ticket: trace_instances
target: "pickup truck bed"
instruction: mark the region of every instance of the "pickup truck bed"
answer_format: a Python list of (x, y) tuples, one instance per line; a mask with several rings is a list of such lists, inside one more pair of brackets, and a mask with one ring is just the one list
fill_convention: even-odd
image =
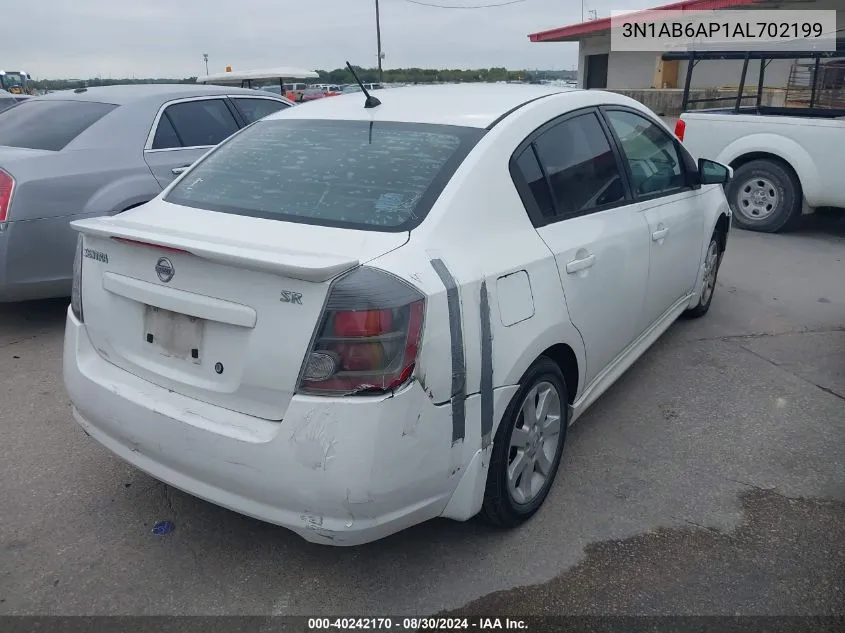
[(768, 232), (782, 231), (793, 227), (803, 214), (820, 207), (845, 207), (845, 116), (825, 116), (824, 111), (817, 111), (811, 116), (793, 116), (719, 109), (685, 112), (676, 125), (676, 133), (693, 156), (717, 161), (735, 168), (734, 178), (727, 186), (727, 197), (733, 209), (735, 223), (742, 228)]

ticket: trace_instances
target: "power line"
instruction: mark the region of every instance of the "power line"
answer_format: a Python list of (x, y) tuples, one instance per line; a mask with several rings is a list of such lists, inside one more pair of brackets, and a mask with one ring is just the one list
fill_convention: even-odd
[(480, 9), (501, 7), (525, 2), (528, 0), (507, 0), (498, 3), (479, 5), (448, 5), (425, 2), (418, 0), (403, 0), (406, 2), (413, 4), (432, 8), (449, 9)]

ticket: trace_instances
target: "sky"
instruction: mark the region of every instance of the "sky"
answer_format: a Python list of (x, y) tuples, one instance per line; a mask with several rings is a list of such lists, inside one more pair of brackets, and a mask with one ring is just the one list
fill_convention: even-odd
[[(187, 77), (205, 73), (202, 53), (209, 53), (209, 72), (223, 72), (227, 64), (238, 70), (286, 66), (328, 70), (344, 66), (346, 59), (359, 66), (374, 67), (377, 63), (374, 0), (2, 0), (4, 30), (0, 45), (0, 69), (28, 71), (34, 78), (145, 77)], [(580, 0), (527, 0), (497, 8), (471, 9), (441, 9), (413, 4), (408, 0), (379, 0), (384, 67), (462, 68), (503, 67), (514, 69), (572, 69), (577, 61), (577, 43), (530, 43), (527, 34), (582, 21)], [(594, 8), (602, 18), (612, 11), (652, 6), (642, 0), (585, 0), (585, 15)], [(500, 3), (508, 0), (418, 0), (435, 4), (469, 6)]]

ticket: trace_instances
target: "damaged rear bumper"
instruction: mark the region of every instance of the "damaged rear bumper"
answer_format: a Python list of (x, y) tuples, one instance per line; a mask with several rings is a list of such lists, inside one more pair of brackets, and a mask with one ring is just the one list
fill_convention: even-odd
[(289, 528), (310, 542), (350, 546), (373, 541), (443, 513), (457, 482), (450, 463), (452, 427), (449, 406), (434, 406), (417, 381), (392, 396), (332, 398), (294, 396), (281, 422), (269, 421), (233, 412), (185, 397), (149, 383), (103, 360), (93, 348), (83, 325), (68, 311), (64, 351), (64, 380), (74, 407), (73, 416), (86, 432), (118, 456), (163, 482), (231, 510)]

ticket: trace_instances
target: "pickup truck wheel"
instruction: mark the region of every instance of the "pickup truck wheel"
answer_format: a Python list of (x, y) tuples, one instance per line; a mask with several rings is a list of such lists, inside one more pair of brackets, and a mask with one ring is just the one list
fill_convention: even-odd
[(511, 401), (495, 434), (481, 515), (496, 526), (515, 527), (532, 517), (543, 503), (555, 478), (561, 458), (569, 419), (568, 394), (563, 374), (557, 364), (547, 357), (540, 357), (529, 369), (520, 382), (520, 389)]
[(728, 188), (727, 196), (734, 213), (733, 220), (737, 227), (749, 230), (774, 233), (792, 228), (801, 216), (802, 197), (800, 183), (791, 169), (778, 162), (765, 159), (751, 161), (737, 168)]

